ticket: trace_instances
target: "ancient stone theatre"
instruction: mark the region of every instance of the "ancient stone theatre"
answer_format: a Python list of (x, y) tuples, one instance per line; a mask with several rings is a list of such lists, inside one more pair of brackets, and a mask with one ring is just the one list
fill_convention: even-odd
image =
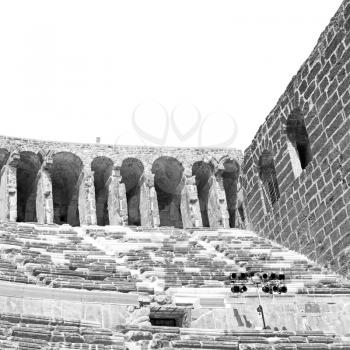
[(293, 78), (245, 151), (228, 148), (184, 148), (123, 146), (56, 142), (0, 136), (0, 349), (195, 349), (350, 349), (350, 15), (350, 0), (344, 0), (319, 39), (313, 51)]

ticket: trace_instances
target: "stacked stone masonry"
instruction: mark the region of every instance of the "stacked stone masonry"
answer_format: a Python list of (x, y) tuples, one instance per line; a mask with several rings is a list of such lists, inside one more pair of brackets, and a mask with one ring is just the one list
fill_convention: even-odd
[[(345, 0), (321, 36), (316, 47), (290, 84), (244, 154), (233, 149), (140, 147), (49, 142), (0, 136), (0, 349), (82, 349), (91, 350), (202, 349), (273, 350), (330, 349), (350, 349), (350, 284), (349, 279), (350, 265), (350, 0)], [(232, 293), (232, 272), (258, 276), (264, 272), (282, 274), (286, 293), (264, 294), (251, 279), (245, 281), (246, 293)], [(263, 306), (267, 328), (263, 328), (260, 305)]]
[[(197, 333), (204, 329), (210, 329), (214, 332), (255, 332), (262, 329), (262, 321), (256, 310), (259, 303), (263, 304), (267, 325), (274, 335), (284, 332), (305, 332), (343, 337), (349, 335), (348, 325), (350, 321), (350, 285), (349, 281), (299, 254), (246, 230), (234, 229), (216, 229), (133, 228), (120, 226), (73, 228), (67, 225), (59, 226), (18, 223), (7, 223), (0, 226), (0, 298), (1, 312), (54, 319), (78, 320), (110, 329), (118, 327), (150, 328), (155, 320), (173, 322), (175, 327), (194, 328)], [(274, 296), (267, 294), (258, 295), (254, 284), (247, 282), (247, 293), (235, 295), (230, 290), (230, 276), (232, 272), (277, 272), (284, 273), (288, 293)]]
[(242, 176), (248, 220), (257, 232), (304, 254), (310, 258), (324, 264), (328, 264), (333, 270), (345, 275), (350, 273), (350, 1), (346, 0), (332, 19), (329, 25), (321, 35), (316, 47), (292, 80), (274, 108), (258, 131), (249, 147), (245, 150)]
[(318, 332), (294, 332), (260, 331), (239, 331), (225, 332), (221, 331), (188, 329), (177, 327), (156, 327), (122, 326), (113, 331), (109, 329), (101, 328), (93, 324), (86, 323), (76, 320), (55, 319), (10, 313), (2, 313), (0, 317), (0, 331), (1, 335), (0, 342), (1, 349), (65, 350), (70, 349), (101, 350), (110, 350), (141, 349), (158, 349), (162, 348), (171, 349), (222, 349), (245, 350), (256, 349), (273, 350), (322, 349), (336, 350), (341, 349), (346, 350), (350, 348), (349, 343), (345, 343), (333, 334)]
[(240, 166), (243, 157), (241, 152), (231, 149), (193, 149), (120, 146), (93, 144), (70, 144), (0, 137), (0, 168), (1, 172), (0, 191), (0, 220), (27, 222), (37, 222), (43, 224), (61, 224), (68, 223), (73, 226), (86, 225), (132, 225), (148, 227), (171, 226), (182, 228), (203, 227), (233, 227), (242, 226), (243, 222), (238, 210), (243, 202), (237, 200), (239, 185)]

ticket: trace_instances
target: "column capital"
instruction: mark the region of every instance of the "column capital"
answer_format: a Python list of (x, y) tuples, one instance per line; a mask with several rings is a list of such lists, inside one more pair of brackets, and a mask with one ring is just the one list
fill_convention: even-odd
[(148, 173), (152, 173), (152, 167), (153, 163), (151, 162), (152, 163), (148, 162), (144, 162), (143, 164), (144, 170), (144, 172)]
[(42, 169), (46, 170), (50, 172), (52, 171), (53, 165), (53, 161), (51, 157), (48, 157), (44, 158), (42, 165)]
[(155, 182), (154, 181), (155, 174), (152, 174), (154, 173), (148, 171), (144, 171), (142, 175), (140, 177), (140, 184), (144, 184), (143, 183), (148, 187), (154, 187)]
[(193, 176), (192, 168), (188, 166), (186, 166), (185, 168), (184, 166), (183, 175), (184, 176), (187, 178), (189, 178)]
[(194, 175), (193, 177), (192, 171), (193, 170), (189, 168), (185, 168), (183, 171), (181, 179), (177, 187), (176, 191), (180, 194), (184, 187), (187, 186), (195, 186), (196, 184), (196, 179)]
[(94, 171), (88, 168), (84, 168), (80, 174), (79, 178), (78, 179), (78, 184), (82, 184), (83, 183), (85, 187), (91, 187), (94, 183)]
[(53, 158), (54, 152), (51, 150), (50, 150), (45, 153), (44, 151), (40, 152), (41, 155), (43, 160), (42, 167), (42, 169), (46, 170), (50, 172), (52, 171), (53, 165)]
[(225, 170), (224, 166), (222, 165), (224, 164), (219, 163), (218, 162), (214, 168), (214, 169), (213, 173), (216, 175), (214, 176), (221, 177), (223, 173)]
[(82, 172), (86, 175), (90, 174), (90, 173), (94, 174), (94, 172), (91, 168), (91, 165), (89, 164), (83, 164), (82, 168)]
[(11, 153), (7, 161), (6, 165), (8, 165), (12, 167), (17, 168), (19, 164), (20, 159), (20, 155), (18, 151), (16, 150), (12, 152)]

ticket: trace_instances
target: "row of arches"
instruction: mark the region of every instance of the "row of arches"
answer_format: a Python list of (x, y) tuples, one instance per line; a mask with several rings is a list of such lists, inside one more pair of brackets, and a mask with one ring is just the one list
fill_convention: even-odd
[[(80, 226), (79, 211), (79, 187), (82, 180), (82, 174), (84, 167), (82, 160), (75, 154), (68, 152), (60, 152), (53, 155), (49, 171), (52, 184), (53, 216), (53, 222), (57, 224), (63, 224), (67, 223), (73, 226)], [(233, 159), (227, 158), (218, 169), (212, 162), (198, 161), (194, 163), (191, 169), (196, 184), (203, 226), (209, 228), (210, 224), (208, 208), (209, 191), (213, 178), (218, 179), (226, 196), (230, 227), (235, 227), (237, 207), (237, 184), (240, 170), (238, 162)], [(154, 188), (156, 192), (158, 203), (160, 226), (169, 226), (182, 227), (181, 206), (181, 188), (185, 170), (180, 161), (173, 157), (167, 156), (161, 156), (153, 162), (150, 170), (154, 175)], [(36, 211), (39, 173), (43, 166), (44, 160), (41, 155), (28, 151), (19, 152), (19, 159), (15, 166), (17, 178), (17, 222), (37, 222), (37, 216)], [(125, 184), (128, 218), (128, 225), (141, 225), (140, 201), (140, 181), (145, 169), (141, 160), (131, 157), (123, 160), (120, 167), (121, 183)], [(109, 225), (108, 196), (108, 184), (115, 168), (114, 162), (106, 156), (98, 156), (91, 163), (91, 170), (94, 174), (93, 178), (95, 194), (97, 224), (102, 226)], [(0, 170), (6, 165), (10, 155), (8, 150), (0, 149)], [(5, 181), (2, 176), (0, 181)]]
[[(54, 222), (59, 224), (68, 222), (75, 226), (79, 224), (79, 216), (77, 210), (78, 201), (77, 184), (83, 168), (83, 164), (79, 157), (69, 152), (63, 152), (53, 155), (52, 167), (50, 171), (52, 184), (52, 193), (54, 200)], [(38, 189), (38, 175), (44, 161), (42, 155), (29, 151), (24, 151), (19, 153), (19, 157), (15, 163), (16, 172), (17, 212), (17, 222), (33, 222), (37, 221), (36, 204), (36, 200)], [(0, 169), (4, 168), (10, 155), (8, 151), (4, 149), (0, 149)], [(6, 181), (2, 173), (1, 182)]]
[[(229, 221), (230, 227), (235, 227), (236, 218), (237, 194), (237, 188), (239, 172), (239, 166), (237, 162), (231, 159), (225, 161), (223, 164), (223, 168), (218, 171), (219, 179), (226, 196), (227, 208), (229, 216)], [(213, 164), (200, 161), (193, 164), (192, 171), (193, 175), (195, 176), (202, 218), (203, 226), (209, 227), (208, 206), (208, 200), (210, 185), (211, 185), (210, 180), (215, 171)], [(240, 210), (244, 210), (241, 207)]]
[[(182, 164), (175, 158), (167, 156), (163, 156), (154, 161), (151, 171), (154, 175), (154, 185), (157, 196), (160, 222), (160, 226), (167, 226), (182, 227), (181, 206), (181, 182), (183, 178), (184, 168)], [(223, 188), (226, 194), (229, 217), (230, 227), (235, 227), (236, 217), (237, 187), (239, 172), (239, 165), (235, 160), (229, 159), (224, 164), (223, 169), (216, 175), (214, 165), (203, 161), (195, 162), (192, 167), (192, 175), (195, 177), (203, 225), (205, 227), (209, 227), (208, 207), (210, 180), (211, 176), (219, 175), (222, 179)], [(141, 223), (140, 206), (140, 179), (144, 171), (144, 167), (141, 161), (135, 158), (128, 158), (122, 161), (120, 170), (121, 178), (121, 182), (125, 184), (128, 212), (128, 224), (139, 226)], [(91, 167), (94, 172), (96, 200), (96, 207), (97, 221), (98, 225), (108, 225), (108, 198), (105, 184), (111, 173), (113, 166), (111, 159), (100, 157), (94, 160)]]

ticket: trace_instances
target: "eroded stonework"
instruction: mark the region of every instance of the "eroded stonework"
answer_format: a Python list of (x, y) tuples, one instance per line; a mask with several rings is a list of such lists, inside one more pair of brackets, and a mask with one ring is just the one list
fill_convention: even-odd
[[(241, 152), (231, 149), (205, 149), (151, 148), (80, 144), (70, 144), (28, 140), (2, 137), (0, 143), (2, 178), (0, 185), (0, 218), (4, 220), (24, 222), (37, 222), (43, 224), (69, 224), (73, 226), (86, 225), (132, 225), (148, 227), (171, 226), (184, 228), (209, 227), (234, 227), (238, 214), (236, 191), (242, 157)], [(207, 166), (210, 171), (210, 177), (205, 173), (195, 171), (197, 162)], [(210, 193), (199, 198), (198, 189), (199, 183), (202, 189), (211, 187)], [(221, 184), (220, 189), (215, 181)]]
[(345, 0), (321, 36), (315, 48), (291, 82), (245, 152), (242, 173), (246, 212), (249, 221), (256, 231), (308, 256), (312, 259), (330, 266), (336, 271), (345, 275), (350, 273), (350, 87), (350, 4)]
[[(311, 55), (294, 78), (245, 153), (243, 164), (241, 153), (232, 149), (162, 148), (60, 143), (0, 137), (0, 349), (84, 349), (93, 350), (218, 349), (251, 350), (350, 349), (350, 284), (349, 280), (350, 258), (350, 0), (345, 0), (320, 39)], [(268, 276), (281, 276), (274, 289), (262, 290)], [(250, 276), (238, 281), (232, 274)], [(240, 292), (231, 288), (236, 283)]]

